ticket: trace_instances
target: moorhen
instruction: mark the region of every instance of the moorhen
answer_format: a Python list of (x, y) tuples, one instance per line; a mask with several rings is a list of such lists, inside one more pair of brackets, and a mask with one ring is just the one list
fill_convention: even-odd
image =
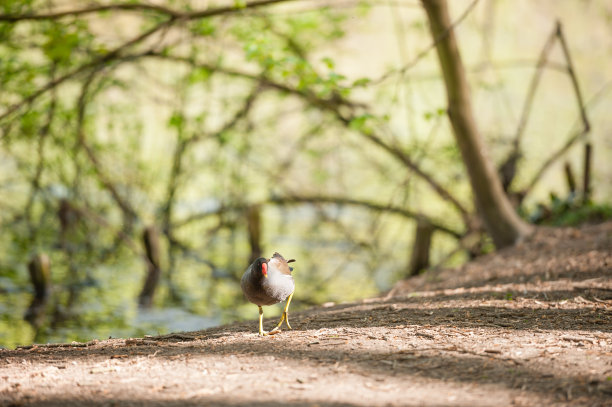
[[(288, 309), (294, 292), (295, 284), (291, 273), (294, 269), (288, 265), (296, 259), (287, 260), (280, 254), (276, 251), (271, 258), (267, 259), (262, 257), (257, 259), (248, 267), (241, 280), (241, 287), (244, 294), (247, 299), (259, 307), (259, 335), (262, 336), (278, 333), (284, 320), (290, 330), (291, 328), (288, 319)], [(272, 331), (268, 332), (263, 330), (263, 313), (262, 306), (275, 304), (285, 300), (287, 300), (285, 307), (278, 324)]]

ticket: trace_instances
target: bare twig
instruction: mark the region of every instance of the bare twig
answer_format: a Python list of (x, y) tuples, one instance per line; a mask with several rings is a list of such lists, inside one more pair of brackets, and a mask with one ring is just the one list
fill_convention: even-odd
[(297, 0), (257, 0), (255, 1), (247, 2), (240, 6), (227, 6), (210, 8), (188, 12), (179, 11), (163, 6), (146, 3), (123, 3), (103, 5), (97, 5), (84, 8), (56, 12), (16, 15), (18, 14), (8, 14), (0, 15), (0, 21), (13, 23), (21, 21), (44, 20), (55, 20), (70, 16), (78, 16), (88, 14), (92, 14), (107, 11), (151, 11), (159, 14), (163, 14), (175, 19), (185, 19), (190, 20), (210, 17), (239, 12), (246, 9), (253, 9), (278, 3), (291, 2)]
[[(361, 207), (378, 212), (385, 212), (400, 215), (407, 218), (421, 220), (428, 222), (436, 229), (459, 239), (464, 233), (454, 230), (435, 221), (420, 213), (414, 212), (408, 209), (390, 205), (383, 205), (375, 202), (344, 197), (336, 196), (312, 195), (314, 196), (294, 196), (272, 197), (265, 201), (259, 202), (258, 205), (268, 204), (281, 205), (292, 205), (305, 203), (316, 204), (331, 204)], [(193, 215), (174, 224), (175, 228), (181, 227), (198, 220), (211, 216), (226, 212), (235, 211), (244, 211), (247, 207), (246, 203), (241, 205), (223, 206), (213, 210)]]
[(437, 36), (431, 44), (417, 54), (413, 60), (403, 66), (402, 68), (390, 71), (386, 73), (379, 78), (369, 83), (372, 84), (378, 84), (384, 81), (394, 75), (405, 75), (407, 71), (408, 71), (418, 64), (428, 53), (435, 49), (437, 43), (444, 39), (448, 34), (451, 31), (457, 26), (462, 23), (465, 19), (475, 7), (479, 0), (473, 0), (460, 16), (452, 23), (446, 31)]
[[(402, 163), (413, 172), (427, 183), (440, 197), (449, 202), (457, 209), (463, 218), (466, 224), (469, 224), (469, 213), (465, 207), (446, 189), (440, 184), (430, 175), (423, 171), (418, 164), (413, 161), (409, 155), (404, 152), (401, 148), (392, 145), (386, 142), (374, 132), (360, 131), (361, 135), (386, 151), (392, 156)], [(337, 109), (335, 112), (337, 116), (345, 125), (349, 126), (353, 118), (344, 118)]]
[[(555, 152), (545, 161), (529, 183), (526, 188), (521, 191), (521, 196), (524, 198), (530, 192), (540, 179), (545, 172), (555, 161), (561, 157), (572, 147), (574, 143), (588, 134), (591, 128), (586, 109), (588, 103), (585, 105), (582, 95), (567, 43), (563, 31), (562, 26), (558, 21), (555, 33), (561, 44), (563, 52), (567, 65), (566, 67), (567, 73), (570, 77), (576, 98), (580, 114), (580, 121), (582, 125), (582, 129), (574, 133), (559, 150)], [(597, 94), (592, 98), (593, 99), (597, 98)]]
[(541, 78), (550, 53), (560, 30), (560, 24), (558, 21), (553, 30), (547, 39), (543, 47), (536, 65), (534, 74), (529, 85), (526, 99), (522, 111), (513, 142), (513, 146), (514, 152), (520, 152), (520, 143), (530, 114), (532, 109), (533, 100)]
[(576, 98), (577, 106), (580, 112), (581, 118), (584, 128), (584, 132), (587, 133), (590, 131), (590, 123), (586, 112), (585, 105), (573, 63), (571, 55), (561, 24), (559, 22), (557, 27), (558, 31), (558, 36), (567, 64), (567, 72), (570, 77)]
[(85, 114), (87, 106), (87, 99), (89, 95), (89, 88), (95, 76), (93, 71), (83, 83), (77, 104), (77, 136), (79, 145), (84, 149), (88, 158), (92, 164), (101, 183), (109, 192), (116, 203), (122, 211), (128, 224), (138, 218), (136, 212), (129, 203), (129, 202), (122, 197), (115, 186), (102, 171), (102, 167), (96, 155), (86, 141), (84, 128)]

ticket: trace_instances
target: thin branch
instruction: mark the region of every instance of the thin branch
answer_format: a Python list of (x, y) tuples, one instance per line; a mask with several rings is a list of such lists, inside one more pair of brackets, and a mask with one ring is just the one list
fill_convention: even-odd
[(84, 128), (85, 116), (87, 105), (87, 99), (89, 95), (89, 88), (95, 76), (95, 70), (88, 77), (83, 84), (81, 90), (77, 103), (77, 132), (78, 144), (83, 148), (99, 179), (102, 184), (109, 192), (116, 203), (122, 211), (128, 223), (138, 218), (136, 211), (132, 207), (127, 200), (122, 197), (113, 183), (106, 177), (101, 168), (102, 167), (97, 157), (92, 149), (86, 141)]
[[(126, 231), (122, 229), (117, 231), (117, 237), (120, 241), (124, 241), (129, 249), (135, 254), (142, 258), (144, 261), (148, 261), (146, 256), (143, 252), (139, 243), (134, 240), (130, 234), (126, 233)], [(73, 207), (86, 217), (90, 219), (99, 225), (108, 229), (111, 230), (113, 229), (112, 225), (102, 216), (95, 211), (86, 206), (82, 208), (75, 207)]]
[[(582, 124), (582, 129), (574, 133), (568, 139), (562, 147), (556, 151), (545, 161), (529, 183), (521, 192), (522, 200), (531, 191), (546, 171), (552, 164), (566, 153), (577, 141), (581, 139), (589, 133), (591, 128), (582, 94), (565, 37), (563, 33), (561, 22), (557, 22), (555, 35), (560, 41), (567, 65), (566, 69), (567, 73), (570, 77), (578, 106), (580, 116), (579, 120)], [(587, 102), (590, 103), (598, 98), (603, 88)]]
[(190, 13), (186, 13), (184, 17), (189, 20), (198, 19), (227, 14), (238, 12), (248, 9), (253, 9), (275, 4), (281, 3), (294, 2), (299, 0), (258, 0), (244, 3), (243, 5), (238, 7), (234, 6), (229, 6), (203, 10), (199, 11), (195, 11)]
[(260, 93), (260, 87), (256, 86), (250, 93), (244, 101), (243, 106), (219, 129), (214, 134), (200, 133), (188, 139), (180, 140), (177, 146), (174, 156), (167, 193), (167, 199), (162, 211), (163, 225), (163, 231), (166, 236), (170, 238), (172, 226), (171, 221), (171, 214), (175, 196), (178, 188), (178, 180), (181, 174), (182, 168), (182, 158), (187, 150), (188, 146), (201, 140), (205, 135), (209, 138), (217, 137), (223, 133), (232, 129), (244, 118), (248, 115), (252, 108), (256, 98)]
[(0, 22), (16, 23), (22, 21), (57, 20), (66, 17), (72, 17), (109, 11), (134, 11), (138, 12), (145, 11), (150, 11), (178, 18), (185, 13), (165, 7), (152, 4), (128, 3), (126, 4), (117, 4), (97, 5), (79, 9), (41, 13), (13, 14), (0, 14)]
[(543, 47), (536, 65), (534, 74), (529, 85), (526, 99), (522, 111), (513, 142), (513, 149), (515, 153), (520, 152), (520, 143), (530, 114), (532, 109), (533, 100), (541, 78), (544, 71), (544, 66), (548, 63), (548, 58), (558, 34), (561, 25), (557, 22), (553, 30), (547, 39)]
[[(504, 191), (508, 193), (516, 174), (517, 164), (522, 157), (521, 146), (522, 137), (526, 128), (531, 111), (536, 92), (548, 61), (549, 56), (559, 32), (559, 24), (558, 21), (547, 39), (538, 59), (533, 76), (529, 85), (526, 98), (512, 144), (512, 148), (505, 159), (498, 168), (499, 173)], [(565, 66), (562, 66), (563, 72), (566, 72)]]
[(384, 81), (390, 77), (397, 74), (401, 75), (405, 75), (407, 71), (408, 71), (418, 64), (428, 53), (435, 49), (437, 44), (441, 41), (457, 26), (462, 23), (475, 7), (479, 0), (473, 0), (472, 2), (464, 11), (449, 27), (449, 28), (436, 37), (432, 43), (426, 48), (419, 52), (413, 60), (406, 64), (401, 68), (396, 70), (392, 70), (386, 73), (379, 78), (370, 82), (370, 84), (378, 84)]
[[(397, 146), (393, 146), (382, 139), (373, 133), (361, 131), (360, 134), (385, 150), (390, 154), (396, 158), (412, 171), (427, 182), (442, 198), (452, 203), (459, 211), (466, 221), (468, 217), (468, 211), (445, 189), (428, 174), (423, 171), (414, 161)], [(304, 49), (296, 42), (291, 38), (275, 30), (270, 20), (264, 17), (269, 29), (277, 35), (281, 37), (286, 41), (289, 48), (303, 60), (307, 60), (306, 53)], [(332, 100), (337, 104), (330, 104), (326, 103), (322, 105), (326, 110), (331, 110), (345, 126), (349, 127), (354, 117), (350, 117), (346, 118), (341, 114), (337, 103), (345, 102), (345, 99), (336, 94)], [(355, 106), (348, 101), (344, 103), (348, 106)], [(308, 99), (312, 100), (312, 95), (308, 95)], [(475, 0), (471, 7), (477, 4)], [(310, 64), (310, 69), (315, 69)], [(465, 16), (469, 11), (467, 9)], [(260, 75), (260, 78), (265, 76)]]
[(88, 70), (93, 68), (97, 68), (115, 59), (125, 50), (141, 42), (165, 27), (170, 25), (175, 21), (174, 17), (160, 23), (145, 32), (122, 44), (108, 53), (74, 69), (60, 77), (53, 79), (33, 93), (16, 103), (8, 107), (0, 116), (1, 121), (24, 106), (33, 102), (39, 97), (50, 90)]
[(582, 94), (573, 63), (562, 27), (561, 23), (558, 23), (558, 35), (567, 64), (567, 73), (569, 74), (575, 94), (578, 108), (580, 110), (581, 118), (584, 128), (584, 132), (588, 133), (591, 127), (586, 112)]
[[(441, 185), (430, 175), (424, 172), (412, 159), (409, 155), (396, 146), (390, 145), (377, 135), (375, 133), (366, 131), (359, 131), (361, 135), (386, 151), (392, 156), (402, 163), (413, 172), (427, 183), (440, 197), (449, 202), (458, 210), (466, 223), (469, 224), (469, 213), (465, 207), (447, 190)], [(349, 126), (351, 122), (351, 118), (343, 118), (340, 114), (338, 110), (336, 110), (339, 119), (347, 126)]]
[(278, 3), (292, 2), (298, 0), (258, 0), (249, 2), (239, 6), (229, 6), (210, 8), (189, 12), (180, 11), (158, 5), (146, 3), (124, 3), (104, 5), (99, 5), (78, 9), (55, 12), (30, 14), (8, 14), (0, 15), (0, 22), (6, 22), (13, 23), (21, 21), (55, 20), (71, 16), (77, 16), (108, 11), (151, 11), (157, 13), (166, 15), (174, 19), (192, 20), (239, 12), (248, 9), (253, 9)]
[(382, 205), (374, 202), (343, 197), (315, 195), (316, 196), (296, 196), (274, 197), (270, 198), (269, 202), (276, 204), (287, 205), (303, 203), (320, 204), (333, 204), (342, 205), (363, 207), (373, 211), (391, 213), (417, 220), (422, 220), (431, 224), (434, 228), (457, 238), (462, 237), (462, 233), (447, 227), (433, 220), (422, 214), (403, 208), (390, 205)]
[[(316, 4), (311, 7), (301, 9), (289, 10), (282, 13), (274, 13), (277, 15), (297, 15), (321, 11), (321, 9), (347, 9), (360, 7), (364, 2), (361, 0), (346, 0), (348, 1), (336, 0), (331, 1), (327, 0), (319, 1), (320, 4)], [(421, 8), (420, 4), (416, 2), (412, 2), (394, 1), (390, 2), (385, 0), (373, 1), (369, 0), (366, 4), (370, 7), (386, 7), (390, 4), (400, 7), (411, 8)], [(316, 3), (316, 0), (311, 2)]]
[[(354, 116), (350, 114), (346, 116), (340, 110), (352, 110), (359, 105), (336, 94), (330, 98), (324, 99), (305, 89), (297, 89), (277, 82), (267, 77), (197, 62), (190, 58), (177, 56), (172, 56), (152, 51), (148, 51), (138, 55), (130, 56), (130, 58), (148, 57), (159, 58), (186, 63), (192, 66), (206, 69), (212, 72), (217, 72), (227, 75), (257, 81), (264, 87), (268, 87), (284, 93), (295, 95), (304, 100), (309, 104), (320, 109), (331, 113), (345, 126), (349, 129)], [(385, 150), (430, 185), (433, 190), (445, 200), (449, 202), (459, 211), (468, 225), (469, 213), (465, 207), (444, 188), (428, 174), (423, 171), (411, 158), (398, 147), (387, 143), (380, 137), (372, 132), (360, 131), (359, 134)]]
[[(400, 207), (380, 204), (375, 202), (344, 197), (332, 196), (315, 195), (313, 196), (295, 196), (273, 197), (256, 204), (263, 205), (268, 204), (282, 206), (287, 206), (306, 203), (313, 204), (331, 204), (362, 207), (374, 211), (396, 214), (407, 218), (426, 221), (432, 224), (434, 228), (450, 235), (456, 238), (463, 236), (462, 232), (454, 230), (435, 221), (422, 214)], [(195, 221), (201, 220), (205, 218), (227, 212), (238, 212), (246, 210), (248, 204), (237, 204), (239, 205), (221, 206), (216, 209), (192, 215), (174, 224), (174, 228), (179, 228)]]

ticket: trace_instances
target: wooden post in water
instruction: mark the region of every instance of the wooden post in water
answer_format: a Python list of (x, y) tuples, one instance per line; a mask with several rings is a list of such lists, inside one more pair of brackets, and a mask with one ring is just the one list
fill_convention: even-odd
[(28, 268), (31, 282), (34, 288), (34, 297), (23, 318), (35, 327), (39, 327), (42, 323), (45, 315), (46, 307), (51, 292), (50, 259), (44, 252), (33, 256), (28, 264)]
[(590, 143), (586, 143), (585, 148), (583, 182), (583, 202), (586, 203), (590, 201), (591, 196), (590, 179), (591, 175), (592, 155), (592, 147)]
[(147, 264), (147, 273), (143, 287), (139, 297), (139, 305), (142, 307), (148, 308), (152, 306), (154, 294), (159, 282), (161, 271), (160, 250), (159, 235), (157, 229), (153, 226), (148, 226), (143, 233), (143, 243), (145, 247)]
[(408, 271), (408, 275), (411, 276), (418, 275), (419, 272), (429, 267), (430, 257), (430, 249), (432, 237), (434, 229), (432, 225), (428, 222), (420, 219), (417, 223), (415, 238)]

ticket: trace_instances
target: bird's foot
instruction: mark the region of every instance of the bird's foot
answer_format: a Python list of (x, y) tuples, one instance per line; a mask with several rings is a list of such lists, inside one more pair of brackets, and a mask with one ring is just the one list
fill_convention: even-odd
[(289, 323), (288, 316), (288, 312), (285, 312), (284, 315), (285, 317), (285, 321), (287, 326), (291, 331), (292, 329), (292, 328), (290, 324)]
[(286, 322), (288, 328), (291, 330), (292, 328), (289, 323), (288, 318), (288, 313), (285, 311), (284, 311), (278, 324), (273, 330), (274, 331), (278, 331), (279, 333), (283, 322)]
[(269, 336), (274, 335), (281, 332), (281, 330), (277, 327), (270, 331), (263, 331), (259, 332), (259, 336)]

